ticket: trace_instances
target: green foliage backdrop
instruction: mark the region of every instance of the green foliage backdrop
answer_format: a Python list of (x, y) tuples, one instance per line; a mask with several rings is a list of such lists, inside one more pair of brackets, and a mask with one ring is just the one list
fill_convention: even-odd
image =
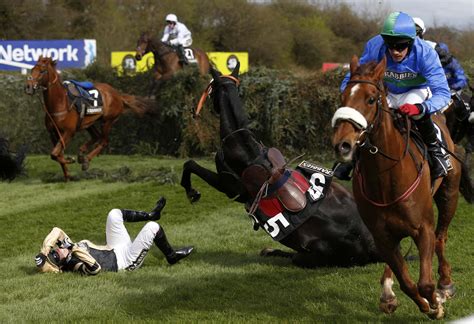
[[(277, 146), (288, 154), (307, 153), (311, 155), (321, 154), (329, 149), (330, 119), (338, 103), (338, 85), (342, 76), (338, 71), (326, 74), (316, 73), (298, 77), (287, 72), (265, 68), (256, 68), (243, 76), (240, 90), (243, 102), (251, 121), (250, 127), (267, 146)], [(107, 152), (117, 154), (165, 154), (178, 156), (197, 155), (208, 155), (215, 151), (219, 143), (218, 116), (213, 112), (211, 100), (206, 102), (203, 115), (197, 119), (193, 119), (191, 114), (208, 82), (209, 77), (201, 77), (195, 69), (190, 68), (176, 75), (174, 79), (163, 84), (157, 95), (156, 102), (151, 105), (152, 113), (141, 120), (130, 114), (123, 115), (114, 126), (111, 135), (111, 142)], [(0, 96), (4, 99), (0, 102), (0, 114), (5, 117), (0, 120), (0, 129), (14, 147), (27, 142), (31, 153), (49, 153), (51, 145), (44, 127), (45, 114), (38, 95), (31, 97), (21, 92), (26, 77), (15, 75), (5, 75), (1, 80)], [(133, 77), (117, 77), (112, 69), (95, 64), (85, 70), (69, 71), (62, 74), (63, 79), (72, 78), (83, 80), (98, 80), (109, 83), (121, 91), (143, 96), (147, 91), (151, 76), (147, 74), (139, 74)], [(73, 141), (66, 152), (75, 154), (78, 146), (87, 138), (86, 132), (81, 132)]]

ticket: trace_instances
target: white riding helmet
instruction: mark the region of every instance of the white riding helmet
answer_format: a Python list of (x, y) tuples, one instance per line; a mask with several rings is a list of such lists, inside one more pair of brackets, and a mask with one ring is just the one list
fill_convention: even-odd
[(178, 22), (177, 16), (174, 14), (169, 14), (167, 15), (165, 20), (168, 21), (170, 21), (176, 23)]
[(413, 17), (413, 21), (415, 22), (416, 27), (420, 27), (418, 28), (417, 29), (417, 34), (419, 34), (418, 31), (418, 29), (421, 29), (421, 35), (417, 35), (419, 36), (423, 36), (425, 34), (426, 30), (424, 22), (421, 18), (417, 17)]

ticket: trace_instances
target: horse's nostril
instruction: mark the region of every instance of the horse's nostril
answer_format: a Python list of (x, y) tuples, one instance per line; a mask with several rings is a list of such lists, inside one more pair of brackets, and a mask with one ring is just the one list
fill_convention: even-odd
[(352, 148), (352, 146), (347, 142), (343, 142), (338, 144), (334, 147), (336, 154), (345, 155), (349, 154), (351, 152)]

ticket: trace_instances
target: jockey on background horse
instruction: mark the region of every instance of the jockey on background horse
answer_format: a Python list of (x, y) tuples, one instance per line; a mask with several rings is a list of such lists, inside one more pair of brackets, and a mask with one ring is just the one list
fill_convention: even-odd
[(192, 45), (192, 40), (191, 33), (187, 27), (183, 23), (179, 22), (177, 16), (174, 14), (168, 14), (166, 17), (166, 26), (161, 41), (174, 47), (177, 51), (179, 59), (182, 64), (188, 64), (184, 51), (184, 47), (188, 47)]
[[(396, 109), (412, 118), (421, 134), (423, 141), (427, 146), (430, 157), (431, 173), (431, 178), (434, 179), (445, 176), (452, 167), (449, 159), (443, 151), (437, 136), (437, 131), (430, 116), (448, 105), (450, 100), (450, 93), (447, 81), (436, 51), (424, 41), (416, 37), (416, 29), (413, 19), (408, 15), (402, 12), (393, 12), (385, 21), (381, 33), (368, 41), (360, 60), (360, 65), (373, 61), (379, 62), (386, 56), (387, 65), (383, 80), (387, 90), (387, 99), (389, 107)], [(337, 166), (334, 175), (347, 180), (350, 169)], [(340, 88), (341, 92), (344, 91), (351, 76), (349, 72), (345, 77)]]

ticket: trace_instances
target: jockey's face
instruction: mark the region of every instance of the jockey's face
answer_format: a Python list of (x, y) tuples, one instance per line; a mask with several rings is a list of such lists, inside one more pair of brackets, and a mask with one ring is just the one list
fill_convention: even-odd
[(408, 47), (407, 47), (404, 49), (389, 48), (389, 52), (392, 58), (395, 62), (401, 62), (406, 56), (408, 52)]
[(408, 52), (408, 50), (410, 46), (410, 42), (404, 42), (400, 43), (387, 43), (387, 46), (390, 54), (392, 58), (395, 62), (401, 62), (406, 56)]
[(171, 21), (166, 21), (166, 25), (167, 24), (169, 28), (173, 29), (175, 27), (176, 23)]

